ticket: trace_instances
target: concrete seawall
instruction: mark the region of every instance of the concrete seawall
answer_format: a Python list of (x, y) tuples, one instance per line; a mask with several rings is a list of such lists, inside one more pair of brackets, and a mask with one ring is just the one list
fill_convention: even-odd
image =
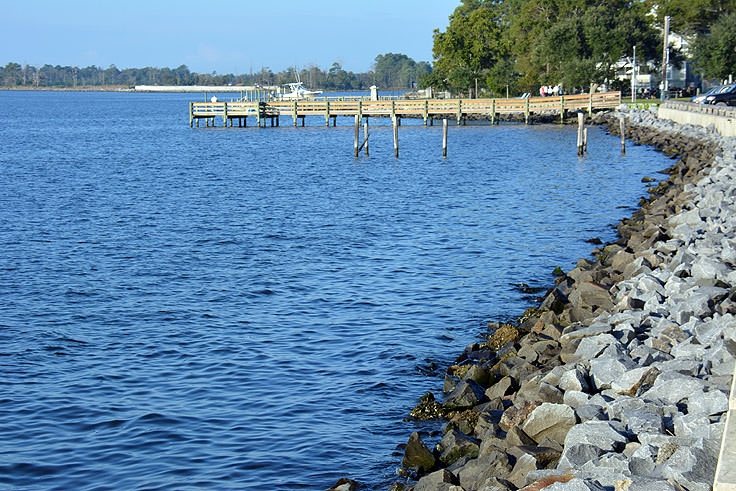
[(713, 127), (718, 134), (727, 137), (736, 137), (736, 108), (715, 106), (680, 102), (668, 102), (659, 106), (658, 115), (659, 119), (667, 119), (682, 124), (689, 124), (704, 127)]

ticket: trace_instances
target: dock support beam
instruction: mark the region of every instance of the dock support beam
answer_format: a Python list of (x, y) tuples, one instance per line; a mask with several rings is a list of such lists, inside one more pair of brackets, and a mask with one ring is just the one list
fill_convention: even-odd
[(398, 134), (399, 118), (395, 117), (394, 117), (392, 121), (393, 123), (393, 132), (394, 148), (395, 158), (399, 158), (399, 151)]
[(578, 121), (577, 144), (577, 152), (578, 156), (584, 156), (584, 112), (577, 112)]
[(443, 119), (443, 144), (442, 142), (443, 148), (443, 157), (447, 158), (447, 140), (448, 126), (447, 119)]
[(565, 111), (564, 99), (564, 95), (560, 95), (560, 123), (562, 124), (564, 123)]
[(358, 158), (359, 150), (359, 121), (360, 123), (359, 115), (355, 114), (354, 125), (354, 150), (355, 158)]

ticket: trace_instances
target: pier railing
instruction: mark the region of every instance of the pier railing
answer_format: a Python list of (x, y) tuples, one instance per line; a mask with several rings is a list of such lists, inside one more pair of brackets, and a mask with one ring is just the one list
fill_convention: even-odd
[(430, 120), (439, 116), (455, 118), (459, 125), (467, 116), (489, 117), (493, 123), (499, 114), (519, 113), (524, 114), (527, 123), (531, 114), (547, 113), (564, 115), (568, 111), (585, 111), (592, 113), (594, 109), (613, 108), (621, 104), (621, 92), (606, 92), (590, 94), (566, 95), (555, 97), (513, 98), (497, 99), (385, 100), (371, 101), (359, 99), (349, 100), (333, 100), (267, 101), (195, 102), (190, 103), (190, 127), (201, 118), (214, 125), (215, 118), (222, 118), (224, 125), (231, 124), (235, 118), (242, 124), (247, 117), (254, 116), (260, 125), (265, 119), (270, 118), (278, 124), (278, 118), (283, 115), (292, 117), (295, 126), (300, 117), (303, 125), (305, 116), (324, 116), (327, 125), (338, 116), (379, 117), (399, 118), (404, 117), (423, 118), (425, 124)]

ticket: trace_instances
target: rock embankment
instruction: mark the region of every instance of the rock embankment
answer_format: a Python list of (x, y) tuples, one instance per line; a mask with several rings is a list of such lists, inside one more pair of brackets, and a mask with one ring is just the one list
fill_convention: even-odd
[(622, 109), (596, 116), (596, 122), (617, 130), (617, 117), (628, 118), (629, 138), (680, 158), (668, 171), (669, 179), (653, 183), (638, 212), (618, 225), (619, 240), (596, 249), (593, 260), (581, 259), (572, 271), (561, 273), (539, 307), (529, 309), (516, 325), (494, 324), (487, 342), (469, 345), (445, 376), (444, 403), (427, 394), (411, 414), (416, 419), (447, 418), (440, 443), (429, 449), (418, 434), (411, 434), (402, 463), (405, 473), (417, 479), (413, 485), (396, 483), (391, 490), (435, 491), (524, 490), (706, 490), (711, 488), (725, 421), (736, 346), (736, 145), (705, 130), (658, 120), (650, 111)]

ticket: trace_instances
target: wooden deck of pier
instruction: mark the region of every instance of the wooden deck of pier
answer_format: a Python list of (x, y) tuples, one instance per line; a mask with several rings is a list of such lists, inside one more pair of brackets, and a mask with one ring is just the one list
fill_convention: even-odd
[(248, 117), (253, 117), (260, 128), (270, 119), (271, 126), (279, 126), (281, 116), (291, 117), (294, 127), (300, 119), (303, 127), (305, 116), (323, 116), (327, 127), (331, 119), (335, 126), (337, 116), (388, 117), (399, 120), (403, 117), (422, 118), (426, 125), (436, 118), (455, 118), (458, 125), (463, 123), (468, 116), (488, 118), (493, 123), (497, 122), (499, 114), (523, 114), (527, 124), (532, 114), (547, 113), (559, 114), (562, 120), (567, 112), (584, 110), (591, 113), (596, 109), (613, 108), (621, 104), (621, 92), (601, 93), (528, 98), (524, 99), (457, 99), (435, 100), (381, 100), (377, 101), (355, 100), (332, 101), (327, 99), (295, 101), (272, 101), (190, 102), (190, 126), (199, 125), (199, 120), (204, 119), (207, 126), (214, 125), (216, 119), (222, 119), (224, 126), (233, 126), (236, 120), (239, 126), (247, 126)]

